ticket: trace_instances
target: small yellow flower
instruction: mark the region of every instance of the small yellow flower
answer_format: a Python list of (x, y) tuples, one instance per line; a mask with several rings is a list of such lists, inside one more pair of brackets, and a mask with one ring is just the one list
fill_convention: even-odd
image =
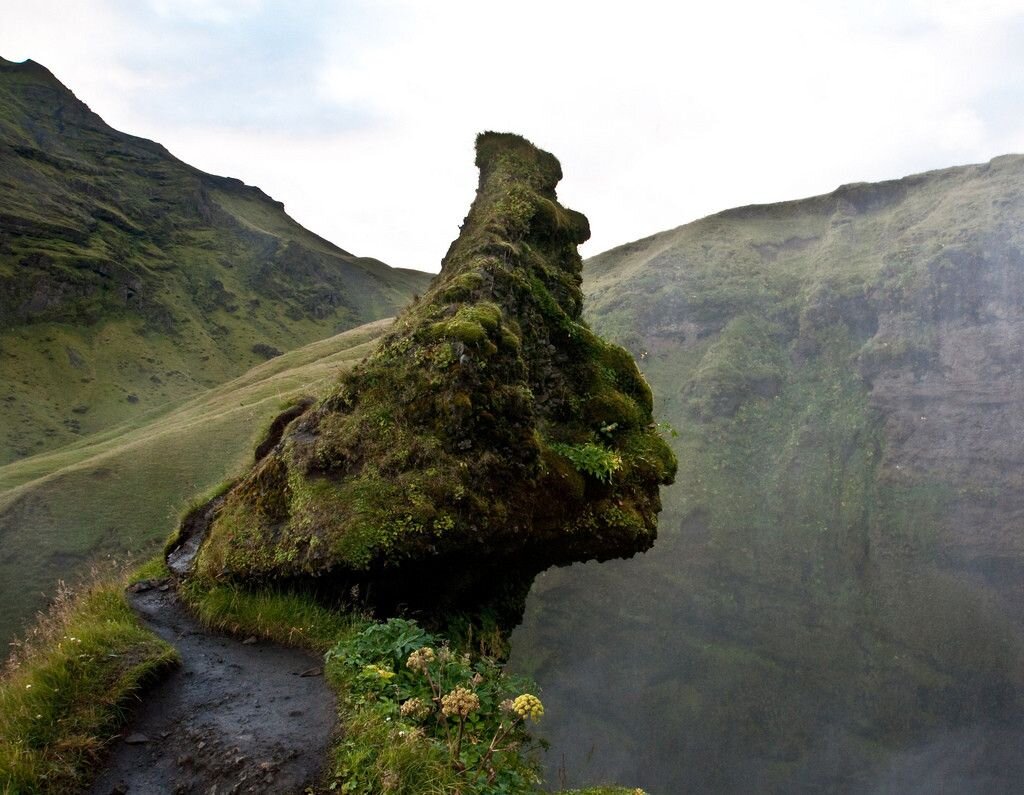
[(363, 670), (365, 674), (372, 675), (384, 680), (389, 680), (395, 676), (394, 672), (392, 671), (377, 665), (366, 665)]
[(431, 709), (430, 704), (417, 697), (413, 697), (403, 702), (400, 708), (400, 713), (403, 717), (418, 720), (425, 718), (430, 714)]
[(522, 694), (515, 699), (512, 704), (512, 711), (520, 717), (524, 719), (529, 719), (537, 722), (544, 713), (544, 708), (542, 703), (539, 698), (531, 694)]

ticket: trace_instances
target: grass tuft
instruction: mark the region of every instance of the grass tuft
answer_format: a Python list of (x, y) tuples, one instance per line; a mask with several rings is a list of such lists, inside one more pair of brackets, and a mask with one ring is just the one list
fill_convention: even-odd
[(272, 587), (250, 590), (229, 584), (213, 584), (200, 578), (195, 578), (183, 584), (180, 589), (181, 596), (203, 625), (211, 629), (237, 635), (253, 635), (286, 645), (323, 652), (351, 631), (355, 617), (321, 606), (309, 595)]
[(0, 679), (0, 791), (7, 793), (59, 793), (80, 791), (109, 741), (123, 724), (138, 690), (180, 661), (175, 649), (142, 627), (123, 594), (124, 578), (96, 575), (90, 583), (75, 591), (62, 584), (48, 611), (39, 615), (36, 623), (24, 639), (11, 645), (13, 650)]

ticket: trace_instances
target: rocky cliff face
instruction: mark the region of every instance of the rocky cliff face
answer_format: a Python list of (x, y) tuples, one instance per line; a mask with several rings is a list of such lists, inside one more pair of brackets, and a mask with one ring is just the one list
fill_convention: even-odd
[[(820, 334), (837, 328), (850, 339), (849, 364), (882, 431), (882, 453), (876, 472), (880, 486), (897, 490), (929, 488), (942, 506), (933, 524), (935, 551), (952, 565), (998, 576), (1022, 557), (1024, 537), (1018, 532), (1024, 504), (1020, 464), (1024, 449), (1024, 354), (1021, 347), (1024, 316), (1024, 157), (1007, 156), (983, 165), (951, 169), (880, 184), (847, 186), (828, 196), (766, 207), (740, 208), (602, 255), (591, 262), (594, 320), (602, 329), (624, 315), (622, 305), (642, 314), (630, 345), (664, 356), (680, 349), (704, 353), (693, 380), (683, 385), (684, 397), (700, 416), (726, 415), (780, 393), (787, 370), (798, 371), (828, 350)], [(764, 324), (769, 340), (748, 338), (746, 353), (722, 351), (723, 340), (750, 317)], [(623, 285), (622, 269), (630, 269), (636, 282)], [(884, 548), (892, 539), (878, 534), (872, 542)], [(732, 364), (742, 364), (742, 373), (719, 372)]]
[(653, 426), (651, 393), (630, 355), (596, 336), (582, 320), (581, 261), (575, 247), (590, 235), (585, 217), (558, 204), (554, 189), (562, 174), (557, 159), (516, 136), (486, 133), (477, 140), (478, 192), (458, 239), (452, 245), (429, 292), (400, 316), (373, 356), (342, 379), (338, 387), (289, 427), (283, 438), (228, 495), (200, 555), (199, 570), (208, 576), (253, 579), (311, 576), (342, 583), (367, 582), (378, 604), (478, 611), (489, 604), (508, 626), (518, 621), (523, 597), (537, 571), (576, 560), (629, 556), (650, 547), (655, 537), (659, 484), (671, 482), (676, 462)]
[(267, 351), (284, 350), (393, 313), (428, 282), (428, 275), (392, 269), (374, 260), (353, 256), (302, 228), (286, 215), (282, 204), (240, 181), (206, 174), (177, 160), (162, 145), (113, 130), (43, 67), (29, 60), (21, 64), (0, 60), (0, 359), (6, 377), (0, 401), (0, 463), (54, 447), (138, 414), (141, 410), (220, 382), (262, 360)]
[[(944, 742), (945, 733), (967, 731), (993, 750), (991, 724), (1019, 718), (1022, 634), (1020, 621), (1022, 408), (1022, 284), (1024, 280), (1024, 157), (1013, 156), (879, 184), (846, 186), (827, 196), (775, 205), (739, 208), (616, 249), (587, 262), (589, 309), (595, 327), (639, 356), (666, 418), (678, 429), (679, 483), (664, 493), (667, 533), (645, 560), (543, 577), (515, 645), (522, 664), (535, 671), (554, 703), (578, 706), (571, 726), (554, 726), (552, 735), (572, 766), (595, 777), (624, 775), (656, 790), (818, 789), (872, 791), (895, 753)], [(978, 776), (1008, 775), (1000, 753), (978, 750)], [(577, 677), (570, 663), (601, 645), (586, 681)], [(947, 757), (953, 780), (971, 781), (970, 760)], [(620, 680), (623, 668), (643, 684), (643, 708), (631, 697), (638, 684)], [(611, 642), (629, 661), (602, 659)], [(646, 637), (653, 627), (662, 631), (655, 646)], [(573, 749), (594, 748), (589, 762)]]

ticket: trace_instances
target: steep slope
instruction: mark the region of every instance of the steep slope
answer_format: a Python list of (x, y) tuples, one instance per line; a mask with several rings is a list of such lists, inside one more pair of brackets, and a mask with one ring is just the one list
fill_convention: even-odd
[(996, 576), (1024, 554), (1024, 537), (1018, 531), (1024, 508), (1022, 473), (1024, 416), (1024, 156), (1006, 156), (985, 165), (948, 169), (881, 184), (846, 186), (829, 195), (799, 202), (734, 210), (597, 257), (588, 264), (590, 309), (600, 329), (632, 327), (631, 343), (649, 353), (652, 378), (669, 350), (702, 356), (688, 385), (685, 373), (661, 378), (667, 398), (676, 401), (672, 420), (730, 418), (743, 406), (776, 396), (804, 365), (815, 366), (837, 346), (823, 336), (842, 334), (849, 352), (836, 363), (853, 368), (851, 391), (858, 391), (883, 425), (885, 458), (879, 462), (878, 478), (901, 489), (952, 488), (956, 513), (944, 512), (934, 540), (942, 556)]
[(347, 590), (354, 584), (371, 590), (378, 606), (390, 612), (399, 604), (443, 613), (491, 609), (501, 624), (514, 627), (533, 576), (550, 566), (580, 560), (630, 556), (654, 543), (661, 484), (671, 482), (676, 463), (652, 422), (652, 395), (630, 355), (601, 339), (582, 321), (581, 262), (576, 247), (590, 235), (586, 218), (559, 205), (554, 190), (562, 175), (558, 160), (516, 135), (485, 133), (477, 138), (478, 192), (458, 238), (451, 246), (430, 292), (403, 313), (371, 358), (343, 376), (336, 388), (290, 426), (279, 443), (227, 494), (198, 558), (200, 574), (249, 582), (313, 576)]
[(179, 161), (158, 144), (113, 130), (43, 67), (31, 61), (18, 64), (0, 59), (0, 366), (4, 374), (0, 404), (0, 463), (49, 449), (135, 416), (146, 408), (209, 388), (277, 353), (393, 313), (430, 282), (427, 274), (390, 268), (375, 260), (353, 256), (302, 228), (285, 214), (282, 204), (240, 181), (206, 174)]
[(342, 371), (368, 354), (391, 321), (383, 320), (313, 343), (263, 363), (243, 375), (178, 404), (155, 409), (137, 419), (93, 435), (73, 445), (0, 467), (0, 605), (0, 637), (6, 642), (43, 605), (58, 579), (75, 580), (96, 557), (109, 556), (122, 560), (130, 553), (151, 555), (166, 539), (187, 502), (244, 470), (252, 461), (253, 449), (283, 405), (326, 391)]
[(1006, 156), (987, 164), (949, 169), (885, 183), (844, 186), (832, 194), (799, 201), (731, 210), (602, 254), (586, 264), (589, 315), (595, 327), (637, 355), (658, 399), (660, 415), (678, 429), (679, 482), (664, 493), (663, 540), (641, 560), (548, 573), (537, 583), (524, 626), (514, 640), (519, 665), (534, 672), (560, 716), (547, 727), (572, 779), (623, 778), (659, 791), (887, 791), (904, 790), (915, 759), (932, 759), (952, 781), (997, 791), (1023, 772), (1005, 749), (1019, 743), (1021, 677), (1022, 457), (1024, 453), (1024, 157)]

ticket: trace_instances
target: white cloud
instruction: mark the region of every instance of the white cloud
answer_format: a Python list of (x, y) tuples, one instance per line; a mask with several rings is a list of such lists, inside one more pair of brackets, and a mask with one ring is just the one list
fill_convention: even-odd
[[(165, 3), (193, 27), (231, 25), (215, 70), (191, 49), (195, 43), (162, 15), (140, 16), (119, 3), (78, 4), (65, 22), (45, 3), (17, 9), (0, 34), (0, 55), (29, 55), (50, 66), (112, 123), (159, 140), (181, 157), (205, 169), (242, 177), (280, 198), (300, 221), (351, 250), (397, 264), (435, 269), (465, 213), (475, 182), (471, 147), (475, 133), (486, 128), (519, 131), (560, 156), (566, 174), (561, 198), (590, 216), (594, 235), (589, 254), (735, 204), (786, 199), (832, 189), (841, 182), (894, 177), (916, 170), (978, 160), (1024, 146), (1016, 111), (1024, 97), (1023, 3), (1004, 0), (969, 2), (727, 2), (697, 5), (634, 0), (629, 5), (525, 0), (512, 4), (399, 0), (291, 4), (233, 0), (211, 3)], [(261, 67), (231, 52), (254, 42), (289, 67)], [(175, 113), (155, 113), (145, 99), (173, 94)], [(141, 69), (139, 51), (159, 43)]]
[(224, 25), (250, 15), (260, 10), (264, 5), (262, 0), (151, 0), (148, 5), (161, 17), (167, 19), (183, 19), (191, 22)]

